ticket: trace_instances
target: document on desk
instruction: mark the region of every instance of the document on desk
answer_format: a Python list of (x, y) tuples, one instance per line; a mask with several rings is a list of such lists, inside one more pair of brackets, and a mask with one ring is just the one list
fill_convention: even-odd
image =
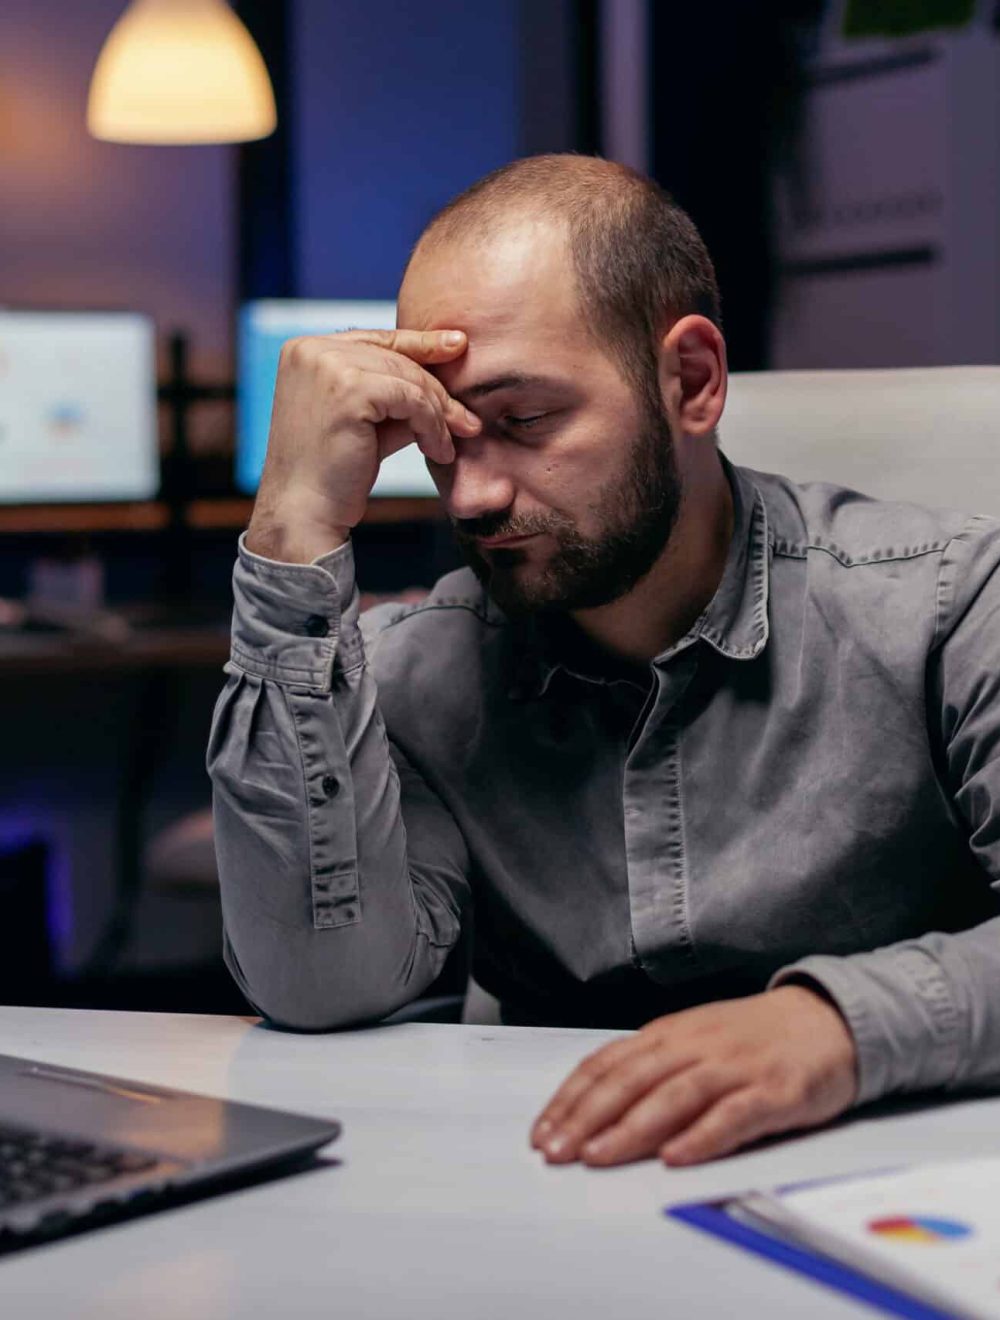
[(1000, 1320), (1000, 1156), (890, 1170), (740, 1195), (722, 1201), (670, 1207), (666, 1213), (883, 1309), (886, 1313), (920, 1318), (971, 1317), (975, 1320)]

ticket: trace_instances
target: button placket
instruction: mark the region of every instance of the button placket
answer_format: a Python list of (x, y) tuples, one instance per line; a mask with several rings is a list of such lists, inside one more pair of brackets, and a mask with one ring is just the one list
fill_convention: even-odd
[(682, 797), (679, 704), (698, 666), (692, 650), (668, 667), (656, 670), (657, 692), (642, 729), (627, 756), (623, 776), (623, 810), (626, 856), (633, 944), (641, 965), (653, 978), (675, 979), (678, 956), (693, 964), (696, 960), (687, 914), (687, 876)]
[(316, 929), (333, 928), (356, 923), (361, 919), (359, 882), (353, 796), (349, 774), (340, 777), (329, 770), (330, 764), (347, 763), (346, 749), (331, 742), (331, 732), (339, 738), (339, 726), (319, 719), (318, 697), (291, 692), (287, 698), (295, 723), (308, 793), (306, 800), (310, 848), (310, 879), (313, 925)]

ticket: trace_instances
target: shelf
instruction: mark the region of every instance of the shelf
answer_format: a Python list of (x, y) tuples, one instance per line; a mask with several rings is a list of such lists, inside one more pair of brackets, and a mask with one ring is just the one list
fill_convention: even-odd
[(94, 532), (99, 531), (157, 531), (167, 526), (168, 512), (165, 504), (153, 502), (18, 506), (0, 506), (0, 533)]
[[(188, 508), (188, 522), (193, 528), (210, 529), (244, 528), (249, 521), (254, 501), (248, 498), (229, 498), (231, 499), (194, 500)], [(434, 520), (444, 518), (441, 502), (435, 497), (377, 498), (370, 501), (364, 523), (385, 523)]]
[[(18, 506), (0, 506), (0, 533), (80, 533), (114, 531), (147, 532), (162, 530), (168, 526), (169, 512), (166, 503), (152, 502)], [(192, 528), (200, 530), (240, 530), (248, 524), (254, 502), (248, 498), (195, 499), (187, 508), (187, 521)], [(411, 521), (433, 521), (445, 517), (438, 498), (411, 498), (380, 498), (371, 500), (364, 522), (369, 523), (387, 523)]]
[(53, 633), (28, 633), (0, 629), (0, 675), (5, 679), (15, 678), (34, 679), (42, 673), (80, 675), (89, 673), (108, 674), (160, 668), (191, 669), (221, 669), (229, 655), (230, 639), (228, 626), (192, 625), (133, 630), (114, 641), (69, 632)]

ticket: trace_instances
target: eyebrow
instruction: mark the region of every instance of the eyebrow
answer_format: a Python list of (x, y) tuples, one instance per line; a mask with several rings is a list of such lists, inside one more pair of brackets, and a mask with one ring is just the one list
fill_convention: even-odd
[(461, 401), (469, 399), (479, 399), (502, 390), (528, 387), (541, 385), (551, 387), (555, 384), (552, 379), (539, 375), (520, 373), (510, 373), (475, 383), (457, 392), (453, 395)]

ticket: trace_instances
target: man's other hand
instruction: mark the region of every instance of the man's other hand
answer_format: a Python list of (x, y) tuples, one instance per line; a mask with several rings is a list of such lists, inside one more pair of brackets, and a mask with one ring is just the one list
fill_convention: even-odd
[(787, 985), (745, 999), (708, 1004), (654, 1020), (630, 1037), (607, 1045), (584, 1060), (557, 1091), (532, 1128), (531, 1141), (551, 1164), (581, 1160), (592, 1167), (613, 1165), (657, 1155), (670, 1165), (693, 1164), (725, 1155), (768, 1134), (819, 1125), (851, 1107), (857, 1094), (856, 1052), (852, 1036), (837, 1009), (819, 994), (800, 985)]

